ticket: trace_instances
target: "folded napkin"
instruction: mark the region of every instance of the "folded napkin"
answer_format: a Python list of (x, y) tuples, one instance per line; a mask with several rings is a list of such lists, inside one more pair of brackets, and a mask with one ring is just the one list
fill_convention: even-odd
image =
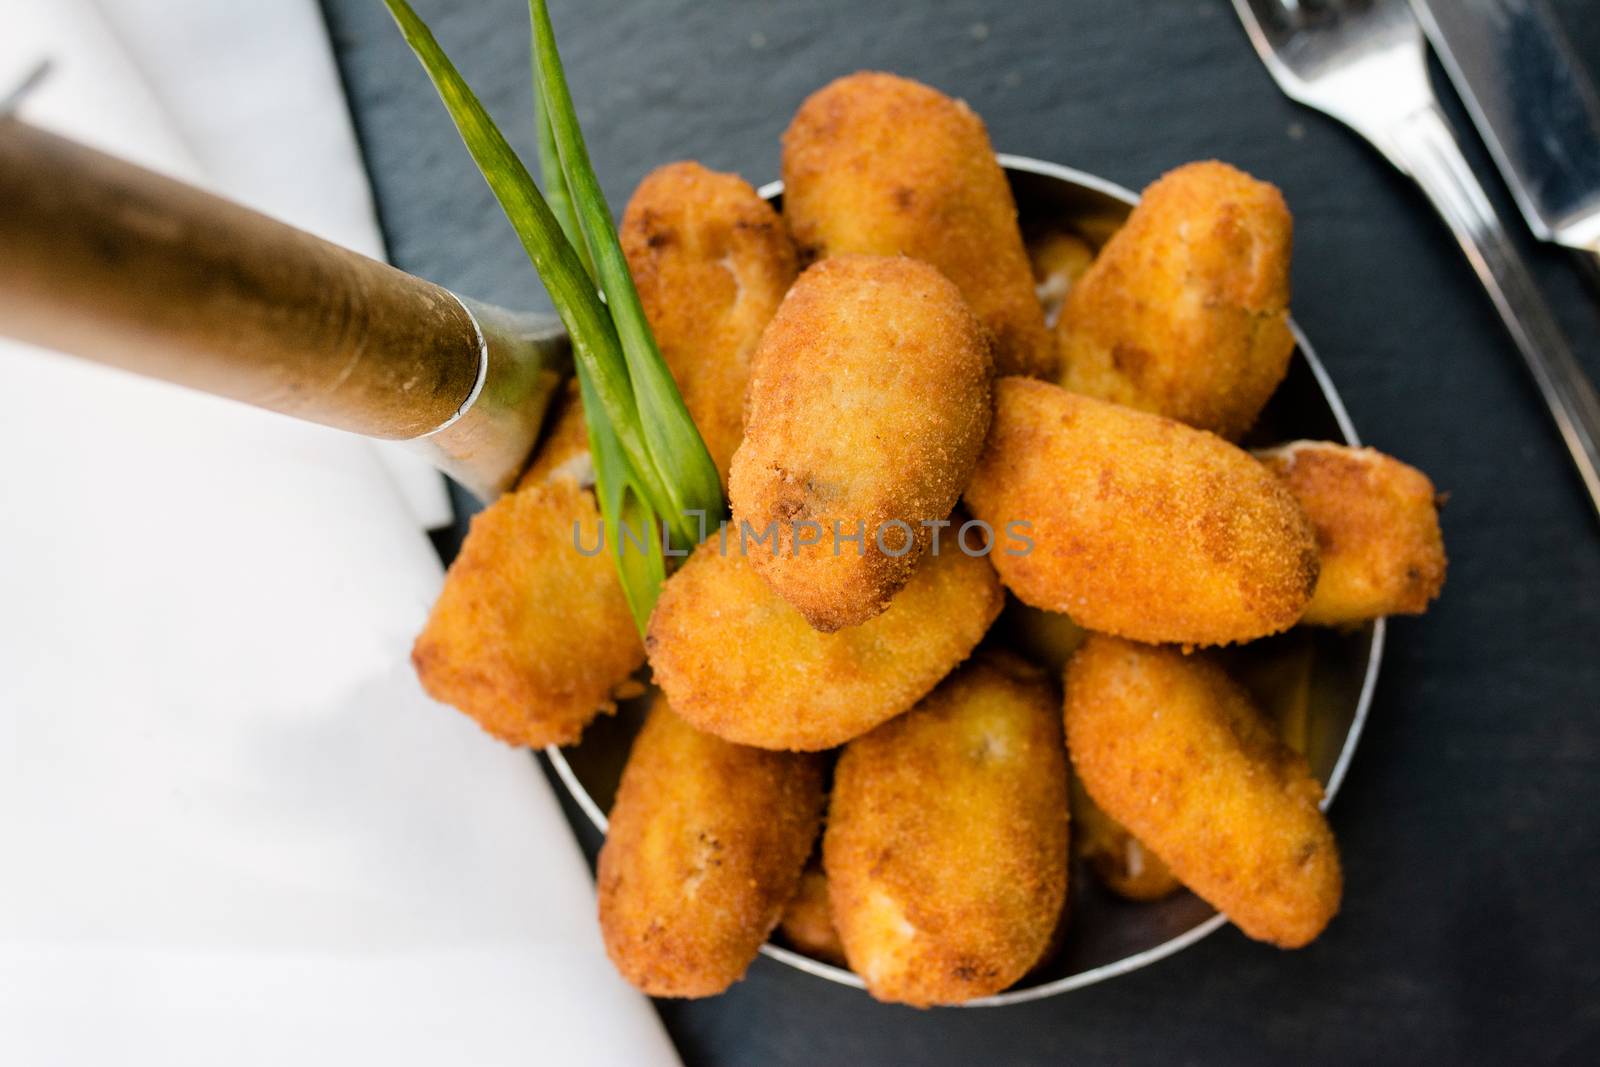
[[(376, 452), (361, 439), (0, 341), (0, 451), (0, 857), (0, 1064), (101, 1063), (676, 1063), (651, 1006), (613, 974), (598, 938), (589, 875), (547, 785), (527, 754), (503, 748), (419, 692), (405, 655), (441, 580), (437, 559)], [(0, 81), (13, 78), (39, 53), (53, 58), (53, 75), (22, 112), (30, 120), (231, 192), (226, 168), (208, 169), (217, 145), (170, 121), (147, 58), (117, 37), (154, 0), (106, 0), (110, 21), (88, 0), (0, 0)], [(268, 72), (258, 64), (225, 62), (236, 35), (261, 57), (281, 48), (327, 52), (311, 0), (165, 2), (151, 25), (226, 28), (209, 42), (180, 35), (220, 84)], [(332, 155), (295, 158), (303, 171), (356, 165)], [(326, 94), (301, 106), (342, 112), (342, 100)], [(324, 232), (354, 211), (346, 199)], [(230, 87), (235, 107), (252, 93)]]

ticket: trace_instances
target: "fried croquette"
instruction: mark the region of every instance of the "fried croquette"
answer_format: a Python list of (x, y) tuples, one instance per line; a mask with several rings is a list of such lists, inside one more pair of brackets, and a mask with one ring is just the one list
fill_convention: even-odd
[(791, 946), (810, 957), (838, 965), (845, 965), (845, 957), (831, 913), (826, 877), (820, 866), (808, 866), (802, 876), (799, 889), (786, 908), (780, 922), (780, 929)]
[(1004, 378), (995, 384), (995, 419), (989, 440), (964, 497), (973, 515), (998, 529), (1025, 522), (1032, 550), (1000, 547), (990, 557), (1008, 588), (1028, 605), (1065, 613), (1085, 628), (1144, 641), (1204, 645), (1246, 641), (1286, 629), (1301, 617), (1316, 582), (1319, 558), (1309, 522), (1286, 488), (1251, 456), (1217, 437), (1170, 420), (1069, 392), (1060, 387), (1024, 378)]
[(1053, 687), (1041, 671), (1006, 653), (985, 653), (952, 676), (909, 713), (848, 744), (838, 763), (823, 848), (832, 912), (848, 962), (876, 999), (920, 1006), (958, 1003), (1002, 991), (1027, 973), (1047, 950), (1061, 914), (1068, 884), (1068, 776)]
[(1303, 946), (1318, 936), (1340, 907), (1341, 875), (1336, 841), (1318, 807), (1323, 795), (1304, 758), (1283, 745), (1246, 695), (1218, 666), (1203, 657), (1094, 634), (1075, 655), (1066, 675), (1065, 723), (1072, 764), (1094, 802), (1157, 854), (1186, 886), (1222, 912), (1248, 936), (1287, 948)]
[(658, 697), (632, 747), (613, 808), (597, 871), (600, 924), (608, 955), (627, 981), (653, 997), (699, 997), (716, 995), (741, 978), (794, 893), (816, 838), (824, 798), (820, 758), (811, 755), (769, 752), (726, 742), (689, 727)]
[(566, 481), (589, 490), (596, 482), (586, 423), (576, 378), (568, 380), (565, 387), (553, 404), (547, 427), (532, 462), (519, 481), (518, 488), (555, 481)]
[(1074, 391), (1159, 414), (1234, 440), (1250, 427), (1286, 372), (1294, 343), (1287, 316), (1292, 219), (1278, 189), (1218, 161), (1181, 166), (1149, 186), (1129, 217), (1068, 294), (1056, 329), (1063, 385)]
[(570, 479), (563, 478), (531, 483), (497, 500), (475, 518), (426, 625), (414, 644), (411, 658), (423, 687), (430, 695), (469, 714), (490, 734), (514, 745), (572, 744), (595, 715), (614, 711), (613, 694), (644, 661), (644, 652), (611, 559), (605, 554), (586, 557), (573, 548), (573, 524), (595, 531), (601, 519), (592, 494)]
[(1094, 252), (1088, 242), (1078, 235), (1062, 230), (1050, 230), (1030, 240), (1027, 247), (1034, 278), (1036, 294), (1041, 305), (1047, 327), (1054, 327), (1058, 320), (1067, 293), (1088, 269), (1094, 258)]
[(946, 521), (972, 471), (989, 426), (992, 365), (985, 336), (954, 286), (930, 266), (904, 257), (843, 256), (818, 263), (800, 276), (762, 337), (752, 364), (745, 439), (734, 458), (729, 491), (735, 524), (772, 538), (750, 551), (751, 562), (771, 587), (820, 631), (858, 625), (881, 613), (909, 578), (930, 541), (931, 523)]
[(910, 708), (972, 651), (1000, 611), (1004, 594), (989, 562), (953, 550), (929, 556), (885, 613), (862, 625), (830, 633), (819, 632), (769, 588), (739, 552), (731, 530), (725, 554), (716, 535), (708, 539), (666, 583), (650, 620), (646, 642), (655, 681), (665, 691), (677, 713), (699, 728), (735, 742), (777, 749), (820, 750), (838, 746)]
[(1181, 888), (1181, 884), (1162, 860), (1143, 845), (1124, 827), (1104, 813), (1089, 796), (1078, 777), (1074, 775), (1071, 781), (1072, 850), (1074, 854), (1087, 864), (1101, 884), (1113, 893), (1126, 899), (1143, 902), (1158, 900)]
[(1299, 441), (1256, 454), (1281, 478), (1306, 512), (1316, 533), (1322, 573), (1302, 621), (1314, 625), (1349, 625), (1390, 614), (1421, 614), (1442, 590), (1447, 565), (1434, 486), (1422, 472), (1376, 450), (1322, 442)]
[(726, 486), (729, 465), (743, 433), (743, 410), (751, 353), (797, 273), (795, 249), (777, 212), (738, 176), (711, 171), (695, 162), (677, 162), (656, 169), (644, 179), (625, 208), (619, 238), (652, 332)]
[(995, 362), (1002, 373), (1049, 376), (1055, 368), (1055, 352), (1036, 297), (1012, 194), (980, 118), (964, 104), (918, 82), (882, 73), (862, 72), (836, 80), (805, 100), (783, 136), (784, 217), (805, 261), (850, 253), (905, 255), (928, 262), (954, 282), (995, 340)]

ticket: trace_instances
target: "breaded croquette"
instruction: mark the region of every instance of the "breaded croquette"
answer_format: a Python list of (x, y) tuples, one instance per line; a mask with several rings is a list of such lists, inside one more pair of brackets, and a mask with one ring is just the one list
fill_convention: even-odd
[(1316, 582), (1319, 558), (1309, 522), (1284, 486), (1248, 454), (1211, 434), (1156, 416), (1068, 392), (1060, 387), (1024, 378), (1004, 378), (995, 384), (995, 421), (965, 498), (972, 514), (999, 530), (1024, 522), (1033, 548), (998, 547), (990, 557), (1008, 588), (1028, 605), (1065, 613), (1085, 628), (1144, 641), (1204, 645), (1246, 641), (1286, 629), (1300, 619)]
[(1029, 240), (1027, 248), (1035, 282), (1035, 290), (1043, 311), (1047, 327), (1054, 327), (1059, 318), (1066, 295), (1088, 269), (1094, 259), (1094, 252), (1088, 242), (1078, 235), (1062, 230), (1051, 230)]
[(738, 550), (737, 537), (730, 529), (725, 555), (715, 534), (665, 584), (649, 624), (646, 642), (656, 683), (667, 693), (676, 712), (695, 726), (731, 741), (775, 749), (819, 750), (839, 746), (909, 708), (972, 651), (998, 614), (1004, 598), (999, 581), (988, 561), (951, 550), (929, 556), (884, 614), (864, 624), (831, 633), (819, 632), (768, 587)]
[(726, 485), (729, 465), (742, 436), (743, 407), (751, 355), (761, 334), (795, 278), (797, 269), (794, 247), (778, 213), (738, 176), (711, 171), (694, 162), (678, 162), (658, 168), (644, 179), (625, 208), (619, 237), (649, 324), (688, 409)]
[(1153, 901), (1164, 897), (1181, 888), (1181, 884), (1162, 860), (1142, 844), (1124, 827), (1108, 816), (1091, 799), (1077, 775), (1071, 781), (1072, 848), (1074, 855), (1082, 859), (1106, 888), (1118, 896), (1135, 901)]
[(1307, 514), (1315, 531), (1321, 560), (1321, 575), (1302, 622), (1315, 625), (1350, 625), (1388, 614), (1421, 614), (1442, 590), (1447, 563), (1438, 514), (1438, 496), (1430, 480), (1420, 471), (1373, 449), (1349, 447), (1325, 442), (1298, 441), (1256, 454), (1283, 480)]
[(826, 876), (819, 865), (807, 866), (802, 876), (799, 889), (786, 908), (780, 922), (780, 929), (791, 946), (810, 957), (838, 965), (845, 964), (843, 948), (832, 920)]
[(798, 279), (763, 335), (751, 366), (745, 439), (734, 458), (730, 494), (735, 525), (773, 538), (750, 551), (751, 562), (771, 587), (821, 631), (858, 625), (881, 613), (911, 575), (930, 540), (930, 523), (946, 520), (965, 486), (989, 428), (992, 366), (986, 337), (954, 286), (927, 264), (903, 257), (842, 256), (813, 265)]
[(795, 891), (817, 835), (823, 802), (822, 767), (818, 756), (764, 751), (726, 742), (689, 727), (659, 697), (633, 744), (613, 808), (597, 871), (600, 925), (608, 954), (625, 979), (652, 997), (702, 997), (720, 993), (742, 977)]
[(593, 532), (601, 519), (592, 494), (567, 477), (533, 483), (503, 496), (475, 517), (426, 625), (413, 646), (412, 660), (423, 687), (432, 696), (469, 714), (489, 733), (514, 745), (571, 744), (597, 714), (614, 710), (613, 692), (644, 662), (644, 652), (611, 559), (605, 553), (587, 557), (573, 549), (574, 524)]
[(987, 653), (956, 673), (911, 711), (849, 744), (837, 764), (823, 849), (833, 915), (847, 959), (874, 998), (922, 1007), (958, 1003), (1002, 991), (1027, 973), (1046, 951), (1059, 920), (1067, 890), (1068, 846), (1067, 769), (1053, 687), (1042, 672), (1005, 653)]
[(595, 483), (595, 473), (583, 408), (576, 378), (571, 378), (553, 404), (548, 424), (532, 462), (519, 481), (518, 488), (560, 480), (570, 482), (582, 488), (592, 488)]
[(1155, 852), (1187, 887), (1221, 911), (1248, 936), (1287, 948), (1303, 946), (1315, 938), (1338, 910), (1342, 890), (1338, 848), (1318, 806), (1323, 795), (1305, 760), (1282, 743), (1239, 685), (1206, 658), (1094, 634), (1075, 655), (1066, 675), (1065, 723), (1072, 764), (1094, 802)]
[(968, 304), (995, 338), (995, 362), (1001, 373), (1049, 376), (1055, 368), (1054, 346), (1042, 319), (1019, 229), (1014, 199), (980, 118), (964, 104), (914, 81), (882, 73), (862, 72), (836, 80), (806, 99), (783, 136), (784, 217), (805, 261), (850, 253), (909, 256), (932, 264), (959, 287)]
[(1278, 189), (1225, 164), (1205, 161), (1180, 167), (1149, 186), (1127, 220), (1068, 294), (1056, 329), (1063, 385), (1077, 392), (1163, 415), (1234, 440), (1249, 428), (1285, 374), (1294, 344), (1287, 317), (1292, 219)]

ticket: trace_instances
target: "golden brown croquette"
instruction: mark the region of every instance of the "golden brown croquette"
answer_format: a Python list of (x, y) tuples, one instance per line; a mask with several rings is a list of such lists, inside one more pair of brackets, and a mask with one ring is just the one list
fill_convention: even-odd
[(1008, 588), (1026, 604), (1067, 614), (1085, 628), (1146, 641), (1201, 645), (1246, 641), (1289, 628), (1301, 617), (1316, 582), (1318, 558), (1310, 526), (1291, 494), (1253, 457), (1215, 436), (1157, 416), (1069, 392), (1057, 386), (1019, 377), (996, 381), (994, 428), (964, 497), (973, 515), (1001, 531), (1012, 523), (1028, 523), (1031, 551), (1005, 542), (990, 557)]
[(634, 743), (619, 787), (597, 873), (600, 924), (608, 954), (626, 980), (653, 997), (700, 997), (718, 994), (742, 977), (795, 891), (817, 835), (823, 801), (822, 768), (818, 756), (766, 751), (729, 743), (689, 727), (658, 697)]
[(1323, 442), (1299, 441), (1256, 454), (1281, 478), (1307, 514), (1315, 531), (1321, 562), (1320, 579), (1301, 621), (1315, 625), (1348, 625), (1391, 614), (1421, 614), (1441, 592), (1447, 565), (1434, 486), (1422, 472), (1378, 451)]
[(1047, 950), (1060, 918), (1067, 889), (1068, 843), (1067, 769), (1053, 685), (1042, 672), (1007, 653), (985, 653), (950, 677), (913, 710), (849, 744), (838, 762), (823, 847), (832, 911), (847, 958), (874, 998), (920, 1006), (958, 1003), (1002, 991), (1027, 973)]
[(996, 363), (1001, 373), (1050, 375), (1055, 367), (1054, 345), (1044, 324), (1019, 229), (1014, 199), (981, 120), (965, 104), (917, 82), (883, 73), (863, 72), (838, 79), (806, 99), (783, 136), (784, 217), (805, 261), (846, 254), (905, 255), (928, 262), (953, 281), (994, 338)]
[(1089, 796), (1078, 776), (1074, 775), (1071, 781), (1072, 846), (1074, 855), (1083, 860), (1101, 883), (1113, 893), (1126, 899), (1143, 902), (1160, 899), (1181, 888), (1181, 884), (1162, 860), (1137, 840), (1126, 828), (1109, 817)]
[(767, 551), (753, 550), (750, 560), (772, 589), (821, 631), (858, 625), (882, 612), (911, 575), (930, 541), (930, 523), (947, 519), (971, 473), (989, 426), (992, 365), (984, 334), (954, 286), (928, 265), (903, 257), (841, 256), (813, 265), (797, 281), (763, 335), (751, 368), (745, 440), (734, 457), (730, 493), (735, 524), (774, 534)]
[(845, 964), (843, 948), (831, 915), (826, 876), (819, 865), (810, 865), (802, 876), (799, 889), (785, 910), (779, 925), (783, 935), (792, 947), (810, 957), (841, 966)]
[(824, 634), (772, 591), (739, 552), (731, 530), (725, 555), (713, 534), (665, 584), (648, 627), (647, 644), (655, 681), (666, 692), (676, 712), (697, 727), (735, 742), (777, 749), (820, 750), (838, 746), (911, 707), (972, 651), (1000, 611), (1004, 595), (989, 562), (952, 550), (929, 556), (886, 612), (862, 625)]
[(1076, 653), (1066, 674), (1065, 724), (1073, 766), (1094, 803), (1158, 855), (1187, 887), (1221, 911), (1248, 936), (1287, 948), (1303, 946), (1318, 936), (1339, 908), (1342, 886), (1337, 846), (1319, 807), (1323, 793), (1304, 759), (1282, 743), (1239, 685), (1207, 658), (1095, 634)]
[(742, 436), (743, 407), (752, 353), (761, 334), (797, 274), (793, 245), (778, 213), (739, 176), (711, 171), (695, 162), (677, 162), (658, 168), (644, 179), (625, 208), (619, 238), (652, 332), (726, 486), (729, 465)]
[(487, 732), (513, 745), (572, 744), (595, 715), (614, 710), (613, 692), (644, 662), (644, 651), (609, 555), (582, 556), (573, 546), (574, 523), (593, 533), (601, 521), (592, 493), (565, 477), (542, 483), (534, 482), (502, 497), (476, 516), (424, 629), (413, 646), (412, 662), (427, 693), (471, 715)]
[(1287, 318), (1292, 220), (1279, 190), (1225, 164), (1203, 161), (1178, 168), (1149, 186), (1127, 220), (1068, 294), (1056, 329), (1063, 385), (1074, 391), (1169, 417), (1233, 440), (1248, 430), (1286, 372), (1294, 344)]

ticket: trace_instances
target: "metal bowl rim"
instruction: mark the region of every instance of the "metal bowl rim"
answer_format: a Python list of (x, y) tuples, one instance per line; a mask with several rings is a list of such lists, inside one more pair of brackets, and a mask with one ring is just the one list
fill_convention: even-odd
[[(1040, 1000), (1125, 974), (1167, 957), (1198, 942), (1228, 923), (1225, 915), (1218, 913), (1160, 944), (1109, 963), (1039, 985), (1007, 990), (995, 995), (965, 1002), (961, 1007), (998, 1007)], [(1355, 713), (1325, 790), (1322, 807), (1325, 811), (1339, 791), (1364, 728), (1374, 694), (1386, 638), (1386, 620), (1379, 618), (1373, 624), (1369, 654)], [(1020, 155), (1001, 153), (996, 155), (1003, 169), (1038, 175), (1092, 190), (1132, 206), (1138, 204), (1138, 195), (1124, 186), (1073, 168)], [(1359, 446), (1360, 440), (1338, 392), (1300, 327), (1291, 318), (1290, 326), (1299, 351), (1304, 358), (1348, 445)], [(760, 948), (763, 955), (820, 978), (864, 990), (864, 981), (852, 971), (814, 959), (769, 941)], [(547, 746), (543, 751), (576, 804), (603, 835), (607, 831), (609, 821), (577, 777), (558, 746)], [(776, 180), (759, 187), (758, 194), (767, 201), (783, 193), (783, 181)]]

